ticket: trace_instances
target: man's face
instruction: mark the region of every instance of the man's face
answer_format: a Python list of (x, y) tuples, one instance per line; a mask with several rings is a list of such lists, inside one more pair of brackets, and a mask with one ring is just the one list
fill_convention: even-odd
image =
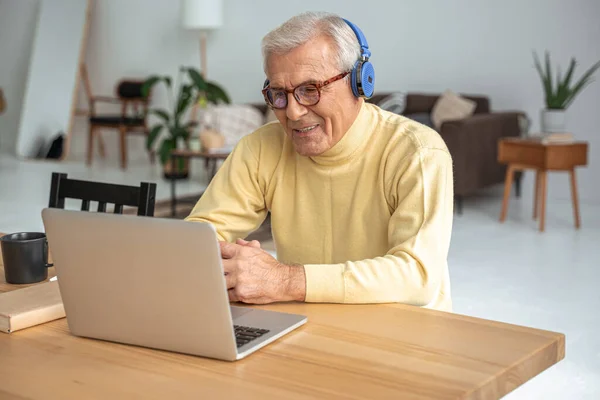
[[(321, 94), (319, 102), (312, 106), (305, 106), (298, 103), (291, 92), (287, 96), (288, 103), (286, 108), (273, 110), (278, 119), (293, 142), (295, 150), (302, 156), (313, 156), (321, 154), (335, 145), (343, 136), (355, 119), (358, 101), (353, 95), (348, 80), (344, 79), (332, 83), (320, 89)], [(272, 88), (279, 88), (292, 89), (302, 84), (323, 82), (345, 71), (340, 71), (334, 63), (335, 46), (332, 40), (326, 36), (320, 36), (284, 55), (270, 55), (267, 64), (268, 77)]]

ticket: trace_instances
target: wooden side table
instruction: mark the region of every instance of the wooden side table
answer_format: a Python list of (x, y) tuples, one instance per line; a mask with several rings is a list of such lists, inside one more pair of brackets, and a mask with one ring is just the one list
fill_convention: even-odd
[(529, 169), (536, 170), (536, 183), (534, 201), (533, 218), (537, 219), (539, 207), (539, 229), (542, 233), (545, 228), (546, 194), (547, 190), (547, 171), (568, 171), (570, 175), (572, 200), (576, 229), (580, 227), (580, 215), (578, 203), (577, 186), (575, 170), (577, 166), (587, 166), (588, 142), (559, 143), (545, 144), (538, 140), (515, 138), (502, 138), (498, 144), (498, 162), (508, 164), (506, 174), (503, 203), (499, 222), (504, 222), (508, 207), (508, 203), (514, 172)]

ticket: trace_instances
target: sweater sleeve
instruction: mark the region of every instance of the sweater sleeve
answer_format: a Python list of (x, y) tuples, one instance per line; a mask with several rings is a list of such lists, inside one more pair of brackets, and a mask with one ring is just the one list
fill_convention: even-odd
[(259, 227), (266, 217), (267, 209), (265, 204), (263, 187), (259, 181), (257, 152), (252, 151), (250, 142), (253, 138), (249, 135), (242, 138), (218, 171), (194, 207), (189, 216), (185, 218), (186, 221), (207, 222), (215, 227), (219, 240), (232, 242), (239, 238), (244, 238)]
[(420, 306), (425, 306), (434, 301), (440, 290), (444, 274), (447, 273), (447, 258), (450, 241), (453, 215), (453, 177), (451, 156), (446, 149), (422, 148), (395, 165), (395, 172), (386, 184), (389, 205), (393, 210), (389, 223), (388, 232), (389, 251), (384, 255), (374, 258), (335, 264), (319, 264), (305, 265), (307, 302), (366, 303), (396, 302)]

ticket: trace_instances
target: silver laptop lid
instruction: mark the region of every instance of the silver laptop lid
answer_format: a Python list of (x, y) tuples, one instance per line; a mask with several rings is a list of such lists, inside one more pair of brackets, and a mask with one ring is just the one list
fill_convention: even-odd
[(231, 360), (236, 358), (236, 349), (231, 316), (217, 238), (213, 227), (208, 224), (178, 220), (55, 209), (43, 209), (42, 215), (57, 274), (69, 327), (72, 334), (173, 351)]

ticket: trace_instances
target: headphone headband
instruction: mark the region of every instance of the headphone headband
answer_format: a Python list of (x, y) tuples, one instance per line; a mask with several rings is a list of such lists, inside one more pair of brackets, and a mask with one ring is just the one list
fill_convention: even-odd
[(361, 47), (361, 57), (368, 59), (371, 55), (368, 44), (366, 38), (358, 26), (355, 25), (346, 19), (343, 19), (350, 27), (354, 32), (356, 36)]

